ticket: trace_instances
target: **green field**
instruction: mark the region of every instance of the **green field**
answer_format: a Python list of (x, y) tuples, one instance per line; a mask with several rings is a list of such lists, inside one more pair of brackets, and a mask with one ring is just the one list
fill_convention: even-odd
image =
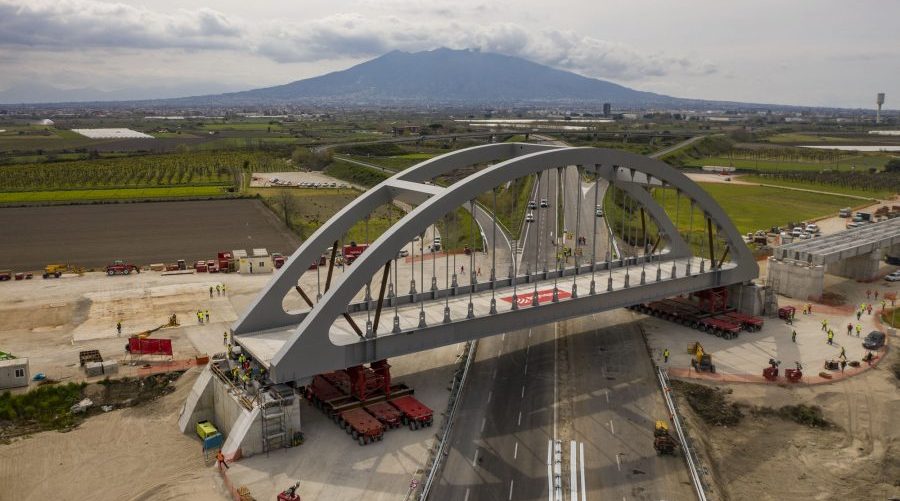
[(836, 184), (813, 183), (808, 182), (784, 180), (752, 175), (745, 175), (738, 177), (741, 181), (803, 189), (823, 191), (832, 193), (865, 197), (875, 199), (883, 199), (888, 198), (895, 193), (888, 189), (882, 190), (866, 190), (853, 188)]
[[(742, 234), (798, 221), (836, 214), (839, 209), (844, 207), (858, 205), (859, 200), (835, 195), (825, 195), (770, 187), (739, 185), (733, 185), (722, 183), (699, 183), (722, 207)], [(685, 198), (681, 197), (678, 209), (678, 226), (686, 232), (690, 225), (690, 206)], [(676, 209), (675, 197), (673, 193), (667, 191), (664, 207), (674, 222)], [(704, 228), (699, 210), (695, 210), (693, 228), (695, 237), (702, 240)], [(655, 190), (654, 197), (659, 201), (662, 196), (661, 190)]]
[(419, 163), (434, 157), (435, 155), (427, 153), (410, 153), (405, 155), (379, 157), (379, 156), (366, 157), (359, 160), (365, 162), (380, 166), (393, 171), (400, 171)]
[(133, 200), (194, 197), (217, 197), (227, 194), (225, 186), (182, 186), (180, 187), (132, 188), (108, 189), (70, 190), (42, 191), (0, 192), (0, 203), (8, 204), (13, 203), (70, 202), (83, 202), (113, 200)]
[(886, 155), (855, 155), (842, 158), (836, 162), (791, 161), (761, 160), (742, 158), (716, 157), (692, 158), (686, 161), (684, 165), (690, 167), (716, 166), (733, 167), (741, 169), (763, 171), (786, 171), (809, 170), (815, 171), (832, 170), (851, 171), (853, 167), (857, 169), (880, 168), (891, 158)]
[(826, 136), (811, 135), (798, 133), (783, 133), (771, 136), (766, 139), (768, 142), (775, 143), (806, 143), (815, 144), (817, 143), (830, 144), (847, 143), (848, 139)]
[(368, 187), (374, 186), (389, 177), (386, 173), (370, 168), (368, 168), (346, 162), (336, 158), (323, 172), (330, 176), (355, 184)]

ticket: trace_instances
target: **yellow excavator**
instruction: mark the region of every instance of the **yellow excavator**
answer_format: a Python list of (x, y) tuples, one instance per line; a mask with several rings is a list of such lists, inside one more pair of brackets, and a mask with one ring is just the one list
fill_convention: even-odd
[(712, 356), (705, 352), (700, 342), (696, 342), (688, 346), (688, 353), (692, 354), (691, 365), (696, 372), (706, 372), (715, 373), (716, 371), (715, 365), (712, 362)]
[(42, 275), (44, 279), (51, 278), (59, 278), (64, 273), (72, 273), (83, 274), (85, 270), (82, 267), (78, 267), (66, 264), (49, 264), (45, 266)]

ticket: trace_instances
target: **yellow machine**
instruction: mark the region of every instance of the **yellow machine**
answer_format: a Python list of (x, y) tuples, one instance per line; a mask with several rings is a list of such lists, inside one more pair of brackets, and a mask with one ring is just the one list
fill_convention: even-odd
[(700, 342), (696, 342), (688, 346), (688, 353), (692, 354), (691, 366), (698, 372), (706, 372), (715, 373), (715, 366), (712, 362), (712, 355), (705, 353), (705, 352)]
[(59, 278), (64, 273), (74, 273), (83, 274), (84, 268), (73, 266), (66, 264), (49, 264), (45, 266), (42, 275), (44, 279), (51, 278)]

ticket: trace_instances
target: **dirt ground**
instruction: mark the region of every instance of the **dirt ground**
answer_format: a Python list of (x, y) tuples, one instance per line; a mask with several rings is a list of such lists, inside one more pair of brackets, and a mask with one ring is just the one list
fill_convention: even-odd
[(225, 250), (262, 248), (288, 255), (298, 247), (299, 241), (259, 200), (241, 199), (232, 200), (193, 201), (9, 208), (0, 209), (0, 228), (4, 228), (4, 238), (0, 238), (0, 268), (21, 271), (41, 270), (48, 263), (68, 263), (88, 268), (105, 266), (115, 259), (124, 259), (136, 265), (145, 265), (183, 259), (190, 261), (215, 258), (217, 252)]
[(195, 368), (190, 370), (176, 382), (176, 391), (149, 404), (110, 412), (92, 417), (70, 432), (44, 432), (0, 447), (0, 500), (57, 499), (135, 500), (164, 500), (187, 499), (202, 501), (222, 501), (215, 469), (206, 467), (199, 443), (189, 436), (178, 433), (175, 424), (181, 407), (200, 370)]
[(815, 405), (822, 408), (824, 417), (836, 425), (828, 429), (811, 428), (775, 417), (756, 417), (747, 412), (738, 425), (716, 427), (702, 423), (683, 399), (679, 404), (691, 434), (700, 451), (705, 480), (712, 486), (712, 499), (733, 500), (879, 500), (892, 499), (900, 494), (900, 431), (894, 422), (900, 414), (900, 384), (889, 368), (900, 358), (895, 350), (876, 368), (858, 376), (830, 384), (800, 387), (792, 387), (758, 384), (718, 385), (730, 392), (729, 401), (755, 406), (779, 407), (800, 404)]

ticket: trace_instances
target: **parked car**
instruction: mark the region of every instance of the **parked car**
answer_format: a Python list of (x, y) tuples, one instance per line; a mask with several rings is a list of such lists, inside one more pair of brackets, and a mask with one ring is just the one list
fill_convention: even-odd
[(844, 218), (850, 218), (852, 213), (851, 208), (847, 207), (845, 208), (840, 209), (839, 213), (839, 217)]
[(900, 270), (897, 270), (889, 274), (884, 277), (887, 281), (891, 282), (900, 281)]
[(803, 230), (802, 229), (798, 227), (799, 228), (794, 228), (791, 233), (792, 236), (796, 238), (798, 238), (803, 234)]
[(805, 230), (809, 233), (814, 234), (818, 234), (820, 231), (819, 227), (816, 224), (812, 223), (806, 226)]
[(886, 337), (885, 333), (878, 331), (871, 331), (866, 337), (863, 341), (862, 346), (866, 349), (871, 350), (875, 350), (880, 348), (884, 346)]
[(398, 252), (398, 257), (403, 258), (409, 256), (409, 251), (404, 249)]

